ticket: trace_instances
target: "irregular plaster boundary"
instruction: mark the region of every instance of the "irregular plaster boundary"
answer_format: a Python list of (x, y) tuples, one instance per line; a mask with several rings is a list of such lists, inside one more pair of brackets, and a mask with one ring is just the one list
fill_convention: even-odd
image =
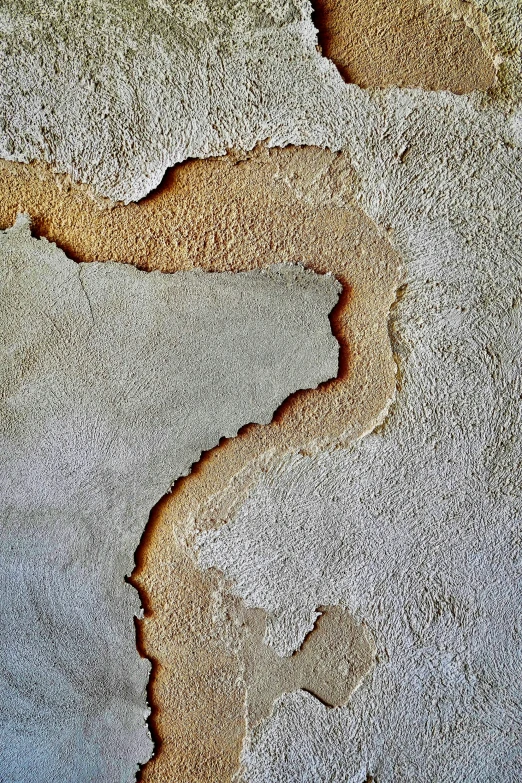
[[(4, 76), (0, 101), (0, 157), (17, 162), (45, 161), (54, 169), (90, 186), (98, 195), (126, 203), (139, 200), (159, 185), (169, 167), (187, 159), (222, 155), (234, 148), (249, 150), (264, 139), (273, 147), (313, 144), (337, 151), (350, 143), (352, 104), (364, 104), (370, 97), (355, 86), (345, 84), (333, 62), (320, 55), (309, 0), (288, 0), (264, 10), (247, 2), (213, 5), (197, 1), (193, 6), (142, 3), (130, 10), (126, 3), (81, 0), (65, 8), (60, 0), (13, 0), (3, 14), (0, 42), (0, 62)], [(481, 36), (488, 24), (480, 24)]]
[(233, 438), (244, 421), (269, 422), (276, 406), (297, 388), (311, 387), (337, 374), (339, 347), (330, 329), (328, 314), (339, 296), (340, 284), (330, 275), (318, 276), (300, 266), (285, 264), (243, 273), (190, 271), (167, 275), (112, 263), (76, 264), (53, 244), (31, 236), (28, 218), (20, 216), (14, 227), (0, 234), (3, 302), (2, 375), (2, 435), (5, 469), (2, 491), (2, 591), (4, 603), (1, 667), (5, 709), (9, 716), (3, 727), (2, 774), (13, 781), (92, 780), (94, 775), (107, 782), (125, 779), (151, 751), (145, 730), (143, 692), (149, 667), (137, 654), (131, 620), (138, 609), (138, 595), (123, 578), (132, 566), (133, 554), (149, 509), (178, 476), (186, 474), (205, 446), (208, 450), (223, 435)]
[[(210, 586), (208, 601), (202, 603), (203, 610), (211, 610), (206, 632), (213, 627), (226, 662), (221, 670), (239, 665), (226, 654), (229, 624), (214, 620), (212, 589), (237, 616), (245, 613), (222, 580), (207, 582), (195, 559), (194, 535), (185, 541), (186, 520), (195, 517), (194, 532), (210, 518), (222, 521), (262, 469), (301, 449), (313, 453), (351, 443), (381, 424), (395, 395), (396, 367), (390, 342), (389, 315), (401, 279), (400, 258), (391, 248), (387, 232), (377, 228), (353, 202), (354, 175), (347, 157), (312, 148), (260, 149), (248, 154), (237, 153), (217, 160), (192, 161), (172, 169), (159, 190), (137, 204), (101, 208), (90, 200), (83, 188), (56, 181), (51, 172), (39, 166), (6, 163), (0, 166), (0, 189), (6, 194), (0, 205), (0, 220), (7, 221), (18, 204), (35, 213), (37, 228), (85, 262), (99, 257), (131, 262), (140, 268), (173, 271), (198, 265), (207, 270), (245, 270), (282, 260), (298, 261), (319, 272), (333, 272), (343, 285), (343, 294), (329, 321), (341, 347), (340, 378), (311, 393), (296, 394), (280, 408), (269, 426), (242, 428), (237, 438), (227, 440), (193, 466), (191, 476), (176, 483), (172, 493), (155, 507), (137, 555), (137, 568), (131, 582), (139, 589), (146, 617), (137, 624), (139, 652), (152, 660), (161, 677), (176, 666), (170, 643), (187, 635), (179, 616), (190, 615), (191, 601)], [(172, 692), (181, 692), (185, 683), (172, 683), (165, 691), (153, 673), (148, 698), (154, 709), (151, 724), (159, 752), (142, 772), (144, 781), (179, 775), (172, 754), (183, 748), (183, 736), (176, 742), (169, 740), (176, 728), (176, 715), (182, 714), (213, 669), (203, 663), (201, 683), (185, 693), (181, 711), (172, 705)], [(247, 718), (244, 696), (236, 692), (233, 680), (223, 699), (232, 699), (229, 714), (238, 716), (239, 727), (229, 720), (233, 735), (226, 759), (227, 744), (222, 741), (223, 754), (206, 773), (210, 781), (230, 779), (237, 766)], [(209, 763), (200, 757), (216, 751), (210, 741), (185, 777)], [(174, 595), (183, 572), (187, 587), (174, 611)], [(353, 689), (372, 660), (358, 663), (359, 676), (347, 686)], [(273, 618), (267, 618), (265, 637), (271, 639)], [(361, 630), (353, 629), (354, 643), (365, 638)], [(186, 748), (180, 766), (192, 756)], [(313, 627), (317, 614), (309, 615), (309, 628)], [(200, 746), (199, 727), (195, 724), (195, 739)], [(214, 509), (221, 495), (221, 511)]]

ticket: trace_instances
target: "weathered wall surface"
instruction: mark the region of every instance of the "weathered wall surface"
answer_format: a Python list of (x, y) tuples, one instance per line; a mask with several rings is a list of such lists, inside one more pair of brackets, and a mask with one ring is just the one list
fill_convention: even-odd
[[(408, 0), (386, 3), (339, 2), (237, 3), (109, 2), (44, 4), (9, 0), (0, 17), (0, 57), (5, 75), (0, 95), (0, 226), (7, 229), (20, 211), (32, 214), (35, 233), (58, 243), (76, 262), (119, 261), (147, 270), (241, 272), (290, 261), (336, 277), (344, 287), (330, 325), (340, 345), (339, 378), (288, 399), (268, 426), (250, 425), (209, 452), (153, 511), (139, 547), (131, 583), (139, 590), (145, 617), (137, 623), (137, 647), (153, 664), (148, 689), (155, 754), (139, 774), (146, 783), (354, 781), (518, 781), (521, 763), (520, 522), (521, 387), (520, 346), (521, 15), (516, 3), (503, 0)], [(29, 737), (18, 729), (7, 737), (9, 780), (61, 780), (69, 762), (78, 780), (89, 780), (89, 764), (105, 763), (105, 780), (119, 780), (149, 755), (143, 713), (147, 665), (135, 651), (131, 622), (138, 595), (122, 582), (153, 503), (183, 470), (173, 470), (172, 457), (185, 428), (174, 422), (168, 454), (152, 449), (147, 477), (138, 458), (141, 498), (118, 482), (122, 566), (102, 568), (116, 603), (124, 590), (129, 606), (113, 615), (123, 644), (118, 658), (103, 649), (96, 660), (114, 704), (97, 750), (84, 759), (74, 745), (90, 735), (84, 681), (73, 696), (59, 692), (44, 715), (33, 710), (34, 691), (15, 698), (19, 726), (32, 708), (34, 727), (48, 725), (59, 706), (67, 705), (75, 731), (37, 746), (50, 762), (33, 776), (34, 754), (21, 761), (16, 749)], [(254, 418), (251, 391), (267, 394), (273, 378), (245, 353), (246, 385), (223, 363), (219, 375), (234, 401), (234, 427), (224, 424), (200, 368), (185, 379), (187, 416), (201, 413), (214, 434), (193, 455)], [(225, 321), (211, 328), (186, 323), (193, 361), (223, 334), (228, 317), (244, 321), (240, 339), (252, 340), (251, 307), (226, 299), (225, 286), (214, 298)], [(168, 416), (177, 409), (164, 387), (183, 378), (181, 366), (168, 376), (169, 359), (151, 362), (149, 333), (132, 371), (155, 383)], [(280, 388), (263, 420), (291, 390), (323, 379), (320, 354), (306, 347), (320, 332), (312, 323), (294, 333), (295, 361), (305, 352), (312, 381)], [(89, 454), (73, 407), (59, 421), (76, 464)], [(19, 332), (24, 333), (42, 271), (23, 277)], [(45, 635), (50, 660), (75, 643), (64, 622)], [(33, 569), (31, 547), (18, 544), (20, 577), (40, 589), (46, 577)], [(96, 451), (88, 490), (94, 499), (114, 484)], [(112, 272), (89, 271), (58, 254), (73, 277), (98, 278), (101, 296)], [(112, 366), (88, 391), (114, 404)], [(81, 552), (78, 583), (92, 601), (92, 570)], [(111, 340), (125, 321), (128, 304), (103, 321)], [(36, 493), (35, 509), (59, 537), (64, 516), (47, 515)], [(192, 296), (191, 320), (208, 311), (208, 294)], [(88, 632), (107, 642), (107, 624), (102, 613)], [(83, 324), (86, 298), (71, 301), (71, 317)], [(36, 660), (43, 636), (34, 633), (24, 660)], [(17, 353), (6, 383), (25, 382)], [(20, 648), (5, 638), (7, 662), (20, 660)], [(282, 352), (275, 379), (292, 380)], [(122, 446), (121, 470), (137, 461), (130, 448)], [(135, 416), (146, 428), (151, 409), (148, 399)], [(274, 335), (268, 311), (256, 336)], [(81, 349), (85, 367), (97, 374), (89, 346)], [(19, 608), (11, 617), (15, 629), (26, 621)], [(7, 551), (18, 533), (6, 523)], [(93, 690), (91, 714), (99, 717), (100, 701)], [(60, 465), (53, 481), (73, 480)], [(268, 301), (282, 304), (277, 285)], [(44, 348), (31, 352), (38, 368)], [(44, 404), (40, 419), (53, 423)]]
[[(44, 160), (76, 180), (93, 185), (98, 194), (126, 201), (137, 200), (159, 184), (167, 167), (187, 158), (220, 154), (233, 147), (250, 149), (258, 142), (269, 138), (271, 145), (312, 144), (339, 149), (350, 140), (349, 118), (352, 101), (359, 99), (357, 90), (345, 86), (334, 65), (318, 53), (309, 0), (286, 0), (282, 3), (220, 0), (187, 4), (139, 1), (54, 2), (10, 0), (3, 12), (1, 61), (4, 72), (0, 106), (0, 153), (3, 158), (21, 161)], [(341, 3), (332, 23), (341, 69), (345, 64), (348, 31), (337, 34), (342, 23), (361, 25), (360, 41), (368, 37), (383, 41), (378, 57), (360, 50), (353, 53), (360, 65), (354, 74), (363, 84), (444, 87), (460, 92), (489, 87), (494, 77), (493, 52), (485, 21), (477, 11), (464, 11), (465, 3), (442, 6), (414, 1), (377, 8), (373, 17), (358, 4)], [(397, 64), (417, 57), (420, 40), (428, 32), (423, 76), (402, 67), (394, 78), (390, 50)], [(434, 66), (441, 75), (440, 81), (432, 73), (427, 83), (424, 77)]]
[(303, 693), (282, 697), (272, 718), (254, 730), (244, 755), (246, 781), (300, 781), (310, 779), (310, 769), (319, 780), (394, 781), (399, 779), (516, 781), (521, 766), (520, 716), (522, 659), (520, 640), (520, 440), (522, 377), (519, 346), (521, 341), (520, 186), (521, 159), (516, 116), (478, 111), (467, 101), (444, 95), (394, 93), (378, 97), (357, 127), (370, 129), (364, 141), (350, 146), (361, 184), (361, 202), (377, 222), (393, 227), (393, 239), (406, 261), (407, 283), (394, 314), (393, 337), (400, 360), (401, 392), (383, 429), (347, 451), (310, 458), (297, 457), (263, 477), (228, 525), (201, 538), (201, 562), (221, 569), (248, 605), (264, 608), (275, 620), (269, 641), (278, 649), (297, 648), (309, 627), (309, 615), (318, 605), (341, 602), (367, 623), (377, 644), (377, 666), (346, 708), (332, 713)]
[(260, 3), (254, 0), (238, 3), (232, 0), (199, 1), (190, 4), (130, 0), (82, 2), (10, 0), (2, 15), (2, 49), (0, 56), (5, 77), (2, 82), (0, 156), (15, 161), (45, 160), (79, 181), (92, 184), (99, 194), (124, 201), (137, 200), (159, 184), (167, 167), (187, 158), (221, 154), (231, 147), (251, 149), (256, 142), (270, 138), (273, 145), (297, 144), (342, 145), (344, 129), (335, 118), (348, 97), (335, 67), (316, 52), (316, 37), (307, 0)]
[(32, 239), (25, 219), (0, 236), (2, 295), (2, 452), (5, 465), (2, 495), (2, 576), (3, 616), (2, 652), (3, 778), (10, 781), (128, 779), (151, 752), (145, 724), (148, 663), (137, 655), (132, 618), (138, 607), (137, 593), (125, 582), (150, 509), (181, 475), (223, 436), (232, 437), (241, 425), (252, 421), (267, 422), (280, 402), (295, 389), (315, 385), (336, 374), (338, 349), (327, 318), (341, 288), (335, 279), (288, 265), (234, 275), (187, 272), (169, 276), (114, 264), (76, 265), (48, 241)]
[[(310, 451), (337, 443), (349, 443), (380, 423), (395, 393), (395, 366), (390, 347), (387, 318), (400, 281), (398, 256), (386, 238), (353, 202), (353, 172), (346, 158), (321, 150), (287, 148), (209, 161), (193, 161), (175, 169), (159, 191), (137, 204), (100, 209), (78, 188), (60, 189), (48, 170), (5, 163), (0, 174), (5, 197), (0, 208), (4, 225), (20, 207), (35, 215), (35, 228), (83, 260), (109, 258), (163, 271), (201, 267), (210, 271), (251, 269), (281, 260), (298, 261), (318, 272), (331, 271), (343, 285), (343, 295), (332, 316), (332, 325), (341, 347), (339, 379), (325, 387), (293, 396), (268, 428), (252, 427), (225, 443), (175, 491), (161, 513), (155, 514), (139, 556), (145, 560), (136, 583), (149, 611), (143, 626), (141, 650), (156, 663), (150, 691), (156, 735), (162, 741), (162, 751), (146, 769), (145, 777), (204, 774), (211, 781), (235, 772), (246, 725), (245, 686), (241, 682), (242, 654), (230, 649), (227, 630), (215, 622), (212, 592), (221, 591), (224, 605), (230, 601), (219, 580), (210, 579), (191, 563), (191, 548), (180, 544), (181, 532), (191, 525), (193, 514), (214, 516), (217, 494), (222, 493), (220, 514), (245, 494), (260, 466), (298, 448)], [(201, 724), (206, 726), (206, 743), (201, 743)], [(227, 485), (236, 476), (232, 493)], [(173, 538), (173, 523), (179, 533)]]
[(455, 93), (466, 93), (475, 90), (487, 90), (495, 84), (498, 53), (490, 32), (489, 20), (473, 3), (456, 0), (373, 0), (316, 0), (315, 22), (318, 28), (322, 53), (336, 64), (345, 80), (366, 87), (420, 87), (430, 90), (448, 90)]

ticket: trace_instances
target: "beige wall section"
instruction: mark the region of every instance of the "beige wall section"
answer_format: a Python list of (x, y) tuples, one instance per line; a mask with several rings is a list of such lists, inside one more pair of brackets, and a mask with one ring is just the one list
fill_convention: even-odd
[[(314, 148), (259, 149), (250, 154), (182, 164), (169, 172), (160, 188), (141, 202), (125, 206), (98, 205), (79, 187), (65, 184), (43, 167), (8, 163), (0, 164), (0, 224), (8, 226), (17, 210), (32, 214), (35, 233), (45, 235), (79, 260), (105, 259), (129, 262), (144, 269), (179, 270), (197, 266), (207, 270), (245, 270), (283, 261), (301, 262), (319, 272), (331, 272), (343, 283), (343, 295), (332, 316), (332, 326), (341, 346), (340, 378), (313, 390), (296, 394), (283, 405), (269, 426), (252, 425), (205, 456), (154, 511), (138, 554), (133, 583), (139, 588), (146, 611), (138, 630), (140, 650), (155, 664), (148, 694), (153, 708), (151, 723), (157, 742), (156, 755), (143, 771), (144, 781), (230, 781), (236, 770), (247, 721), (256, 722), (279, 692), (303, 687), (343, 704), (373, 663), (373, 645), (366, 631), (339, 609), (326, 612), (296, 658), (280, 659), (260, 642), (266, 615), (244, 607), (218, 572), (199, 568), (194, 544), (198, 532), (221, 525), (261, 471), (294, 450), (312, 451), (353, 441), (380, 423), (395, 393), (395, 369), (388, 332), (388, 317), (399, 283), (399, 259), (386, 237), (355, 204), (349, 192), (354, 177), (346, 157)], [(344, 672), (328, 690), (303, 670), (331, 636), (333, 624), (350, 651), (350, 662), (339, 660)]]
[(305, 688), (329, 706), (344, 706), (376, 660), (374, 642), (366, 627), (358, 623), (340, 606), (327, 607), (297, 653), (290, 657), (281, 657), (263, 641), (267, 616), (264, 610), (247, 608), (241, 599), (233, 595), (232, 586), (217, 569), (202, 570), (198, 565), (194, 545), (197, 532), (223, 524), (236, 505), (243, 499), (263, 464), (251, 464), (212, 497), (211, 491), (226, 483), (232, 465), (213, 458), (223, 453), (218, 449), (195, 467), (193, 474), (177, 483), (171, 498), (165, 498), (152, 515), (144, 543), (139, 549), (133, 583), (146, 599), (145, 617), (138, 625), (139, 648), (152, 660), (153, 668), (148, 690), (152, 711), (149, 723), (158, 744), (155, 756), (145, 766), (141, 779), (147, 783), (183, 783), (224, 783), (233, 780), (239, 768), (241, 750), (247, 731), (271, 714), (274, 701), (283, 693)]
[(361, 0), (314, 0), (315, 13), (314, 21), (319, 30), (319, 38), (323, 54), (335, 63), (346, 81), (355, 83), (362, 87), (420, 87), (430, 90), (448, 90), (457, 94), (488, 89), (494, 85), (496, 74), (496, 50), (489, 31), (489, 20), (472, 3), (458, 0)]

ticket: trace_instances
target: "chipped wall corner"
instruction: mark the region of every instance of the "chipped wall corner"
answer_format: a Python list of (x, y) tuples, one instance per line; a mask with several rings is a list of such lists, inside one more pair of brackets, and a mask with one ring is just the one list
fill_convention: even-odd
[(209, 0), (186, 4), (171, 0), (8, 0), (0, 12), (0, 436), (2, 453), (0, 579), (2, 591), (0, 781), (7, 783), (303, 783), (519, 781), (522, 764), (521, 526), (522, 394), (522, 268), (520, 179), (522, 175), (522, 15), (516, 0)]

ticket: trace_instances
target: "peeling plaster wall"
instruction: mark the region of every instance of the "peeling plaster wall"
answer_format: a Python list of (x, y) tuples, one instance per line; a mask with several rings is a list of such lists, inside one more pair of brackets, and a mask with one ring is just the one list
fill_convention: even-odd
[(315, 0), (315, 22), (318, 28), (322, 53), (335, 63), (346, 81), (353, 82), (363, 87), (420, 87), (431, 90), (448, 90), (457, 94), (488, 89), (494, 85), (499, 57), (490, 32), (489, 19), (472, 3), (459, 0), (334, 0)]
[(407, 266), (406, 286), (394, 316), (394, 345), (400, 359), (401, 391), (383, 430), (349, 450), (312, 458), (297, 457), (266, 474), (228, 525), (201, 538), (201, 563), (220, 568), (249, 606), (263, 607), (273, 618), (295, 617), (296, 624), (276, 623), (270, 641), (278, 650), (296, 649), (308, 629), (308, 614), (320, 604), (341, 602), (368, 624), (377, 644), (377, 666), (346, 708), (332, 713), (304, 694), (286, 695), (278, 703), (273, 717), (255, 729), (244, 750), (245, 781), (366, 780), (368, 774), (385, 783), (401, 779), (435, 781), (516, 781), (520, 775), (522, 654), (519, 610), (522, 594), (520, 545), (522, 374), (520, 362), (522, 293), (520, 177), (522, 168), (516, 116), (478, 110), (469, 100), (440, 95), (394, 92), (374, 97), (370, 112), (359, 115), (350, 150), (359, 177), (361, 203), (377, 222), (389, 226)]
[[(34, 214), (36, 229), (80, 261), (119, 260), (147, 269), (247, 270), (289, 260), (335, 274), (345, 287), (331, 324), (341, 346), (340, 378), (329, 385), (293, 396), (266, 427), (252, 426), (210, 451), (154, 510), (138, 551), (131, 583), (139, 588), (146, 615), (137, 625), (139, 650), (153, 662), (149, 691), (156, 754), (140, 773), (146, 783), (357, 781), (518, 781), (521, 767), (520, 522), (521, 383), (520, 344), (521, 18), (520, 7), (511, 0), (316, 3), (315, 17), (307, 1), (174, 4), (163, 2), (28, 3), (10, 0), (0, 17), (0, 58), (5, 76), (0, 95), (0, 202), (0, 225), (9, 226), (19, 210)], [(135, 682), (129, 674), (141, 664), (126, 636), (129, 669), (108, 675), (118, 706), (134, 688), (134, 723), (104, 739), (113, 750), (104, 778), (117, 779), (144, 757), (132, 736), (142, 722), (146, 664)], [(155, 462), (146, 505), (125, 494), (127, 519), (139, 518), (126, 553), (130, 557), (153, 503), (174, 479), (170, 468), (161, 491), (151, 492), (159, 471)], [(63, 779), (63, 763), (78, 764), (78, 755), (68, 738), (41, 780)], [(162, 176), (175, 161), (253, 148), (261, 140), (267, 145), (219, 159), (189, 161)], [(114, 205), (104, 197), (129, 203), (161, 185), (139, 204)], [(8, 737), (9, 763), (24, 777)], [(445, 89), (449, 92), (396, 89), (393, 85)], [(342, 79), (389, 89), (362, 90)], [(121, 747), (132, 748), (120, 766)], [(201, 375), (190, 386), (197, 398)]]
[(275, 146), (292, 143), (329, 145), (339, 149), (345, 139), (336, 115), (349, 98), (336, 68), (316, 52), (316, 34), (307, 0), (269, 2), (218, 0), (185, 3), (124, 0), (117, 1), (11, 0), (2, 11), (0, 60), (4, 76), (0, 96), (0, 157), (18, 161), (45, 160), (74, 179), (92, 185), (100, 195), (127, 202), (141, 198), (161, 181), (167, 167), (187, 158), (222, 154), (230, 147), (248, 149), (268, 137)]
[(279, 403), (296, 388), (314, 386), (336, 374), (338, 349), (327, 316), (340, 293), (336, 280), (288, 265), (234, 275), (190, 272), (169, 276), (112, 264), (76, 265), (51, 243), (31, 238), (27, 219), (20, 219), (14, 227), (0, 235), (2, 310), (2, 454), (5, 468), (2, 485), (2, 588), (3, 622), (1, 668), (2, 708), (2, 779), (15, 783), (29, 781), (130, 779), (139, 762), (145, 762), (152, 751), (145, 724), (148, 662), (137, 656), (133, 618), (139, 607), (138, 595), (123, 579), (133, 568), (133, 556), (153, 504), (222, 436), (232, 437), (248, 421), (268, 422)]
[[(338, 150), (350, 140), (349, 118), (352, 102), (362, 100), (358, 89), (346, 86), (334, 65), (318, 53), (309, 0), (286, 0), (282, 3), (220, 0), (187, 4), (141, 0), (123, 1), (10, 0), (0, 16), (0, 61), (4, 75), (0, 95), (0, 157), (19, 161), (44, 160), (76, 180), (93, 186), (98, 194), (127, 202), (141, 198), (160, 183), (167, 167), (187, 158), (222, 154), (231, 147), (250, 149), (258, 142), (269, 138), (271, 145), (313, 144)], [(456, 56), (456, 41), (434, 41), (428, 52), (442, 48), (435, 61), (446, 75), (446, 82), (425, 85), (465, 91), (490, 86), (494, 70), (491, 52), (482, 53), (479, 37), (463, 23), (464, 39), (457, 39), (469, 67), (485, 71), (476, 81), (466, 79), (466, 70), (452, 74), (451, 60)], [(424, 81), (398, 74), (394, 82), (391, 62), (380, 79), (372, 76), (361, 52), (361, 68), (370, 72), (360, 83), (416, 86)], [(388, 47), (401, 59), (406, 41), (399, 36), (393, 44), (387, 42), (379, 58), (388, 61)], [(437, 30), (452, 8), (428, 24), (429, 31)], [(406, 40), (417, 50), (418, 35)], [(429, 57), (425, 70), (434, 62)]]

